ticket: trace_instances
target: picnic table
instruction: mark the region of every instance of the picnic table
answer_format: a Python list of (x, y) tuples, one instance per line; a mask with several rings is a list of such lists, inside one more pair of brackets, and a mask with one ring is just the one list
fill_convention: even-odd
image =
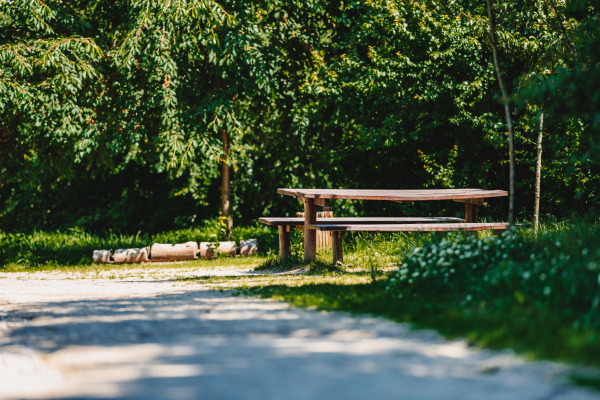
[[(382, 200), (398, 202), (434, 201), (447, 200), (465, 203), (464, 230), (477, 230), (482, 224), (477, 225), (478, 213), (478, 206), (487, 204), (484, 199), (498, 197), (507, 196), (508, 192), (500, 190), (464, 189), (429, 189), (407, 190), (381, 190), (359, 189), (307, 189), (279, 188), (276, 193), (296, 197), (304, 206), (304, 258), (308, 261), (314, 260), (316, 256), (316, 229), (328, 230), (323, 226), (316, 226), (317, 218), (317, 206), (329, 207), (329, 199), (364, 200)], [(435, 230), (431, 223), (424, 230)], [(417, 225), (413, 224), (411, 230), (419, 230)], [(352, 230), (349, 224), (345, 230)], [(492, 225), (487, 229), (495, 229)], [(374, 227), (373, 230), (381, 230)], [(388, 226), (387, 231), (392, 229)]]

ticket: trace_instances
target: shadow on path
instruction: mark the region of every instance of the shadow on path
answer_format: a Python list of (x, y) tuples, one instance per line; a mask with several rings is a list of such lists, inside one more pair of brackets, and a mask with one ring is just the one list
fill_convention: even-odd
[(0, 312), (1, 319), (14, 327), (0, 340), (0, 352), (10, 352), (22, 346), (44, 352), (50, 366), (59, 370), (64, 378), (62, 387), (48, 392), (46, 398), (201, 399), (362, 399), (593, 399), (600, 398), (597, 394), (560, 384), (554, 377), (565, 373), (567, 367), (547, 362), (524, 363), (507, 352), (470, 350), (463, 341), (447, 342), (431, 331), (410, 331), (406, 325), (393, 323), (379, 318), (292, 308), (282, 303), (234, 296), (227, 292), (173, 289), (173, 293), (144, 297), (53, 302), (11, 305)]

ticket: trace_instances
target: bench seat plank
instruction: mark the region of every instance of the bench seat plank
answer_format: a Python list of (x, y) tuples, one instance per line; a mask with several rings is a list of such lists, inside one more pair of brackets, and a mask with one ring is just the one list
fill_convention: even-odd
[(510, 224), (503, 222), (498, 222), (494, 223), (442, 223), (420, 224), (334, 224), (330, 223), (312, 224), (308, 228), (323, 231), (350, 231), (373, 232), (400, 232), (423, 231), (467, 231), (490, 230), (506, 230)]
[[(351, 225), (360, 224), (388, 224), (441, 223), (459, 223), (465, 221), (461, 218), (443, 217), (333, 217), (331, 218), (317, 218), (317, 222), (322, 221), (327, 221), (327, 223), (340, 224), (347, 224)], [(290, 217), (263, 217), (258, 219), (259, 222), (270, 226), (304, 226), (304, 218)]]

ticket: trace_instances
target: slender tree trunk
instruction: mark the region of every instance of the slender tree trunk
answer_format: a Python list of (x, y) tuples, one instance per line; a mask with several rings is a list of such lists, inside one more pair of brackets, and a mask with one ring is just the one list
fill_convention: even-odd
[(509, 161), (510, 165), (509, 184), (509, 213), (508, 217), (510, 225), (514, 224), (514, 206), (515, 184), (514, 138), (514, 128), (509, 105), (509, 98), (502, 79), (502, 74), (499, 66), (497, 46), (495, 31), (495, 26), (492, 8), (490, 0), (486, 0), (490, 30), (490, 37), (492, 48), (494, 64), (500, 88), (506, 116), (507, 126), (509, 134)]
[(542, 110), (539, 119), (539, 128), (537, 146), (536, 171), (535, 194), (534, 217), (534, 231), (537, 236), (539, 224), (539, 213), (540, 197), (541, 175), (542, 153), (543, 126), (544, 114)]
[(222, 138), (224, 145), (224, 159), (222, 165), (222, 188), (221, 192), (222, 210), (222, 215), (228, 218), (227, 223), (226, 239), (231, 240), (231, 232), (233, 225), (231, 193), (231, 167), (228, 163), (230, 158), (230, 150), (229, 135), (227, 130), (222, 130)]

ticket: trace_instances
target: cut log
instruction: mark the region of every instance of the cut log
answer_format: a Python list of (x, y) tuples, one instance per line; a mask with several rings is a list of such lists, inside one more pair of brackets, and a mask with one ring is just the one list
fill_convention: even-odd
[(115, 249), (113, 258), (115, 263), (144, 263), (149, 262), (149, 250), (147, 246), (143, 248), (121, 249)]
[(256, 253), (257, 251), (257, 243), (258, 243), (257, 239), (249, 239), (247, 240), (241, 240), (240, 243), (240, 255), (245, 256), (249, 256)]
[(229, 241), (225, 242), (220, 242), (219, 244), (218, 251), (223, 255), (228, 256), (235, 257), (236, 253), (236, 242), (234, 241)]
[(214, 257), (215, 253), (215, 248), (213, 244), (214, 243), (206, 242), (201, 242), (200, 245), (199, 253), (199, 257), (202, 258), (209, 259)]
[(112, 258), (112, 254), (110, 250), (94, 250), (93, 255), (93, 263), (113, 263)]
[[(219, 243), (218, 252), (223, 255), (235, 257), (236, 253), (236, 241), (228, 241)], [(213, 242), (201, 242), (200, 245), (199, 254), (201, 258), (205, 258), (209, 259), (214, 257), (216, 250)]]
[(198, 245), (196, 242), (188, 242), (181, 244), (164, 244), (154, 243), (151, 248), (150, 256), (152, 262), (176, 261), (180, 261), (197, 259)]

